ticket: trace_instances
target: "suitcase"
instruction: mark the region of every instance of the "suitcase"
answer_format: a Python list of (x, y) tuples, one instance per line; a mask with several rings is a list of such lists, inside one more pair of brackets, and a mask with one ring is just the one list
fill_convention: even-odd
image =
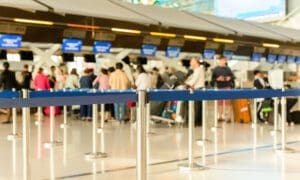
[(246, 99), (240, 99), (236, 100), (233, 100), (232, 102), (234, 117), (234, 119), (236, 122), (249, 123), (251, 122), (251, 113), (249, 103), (250, 102)]

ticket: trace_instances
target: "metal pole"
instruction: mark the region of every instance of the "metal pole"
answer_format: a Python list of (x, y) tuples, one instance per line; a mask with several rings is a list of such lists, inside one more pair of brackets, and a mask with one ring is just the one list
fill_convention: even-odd
[(137, 163), (136, 161), (137, 167), (137, 180), (146, 180), (147, 178), (147, 141), (146, 134), (147, 136), (146, 127), (146, 108), (145, 110), (146, 102), (146, 91), (138, 91), (138, 100), (137, 119)]
[[(7, 136), (8, 141), (9, 140), (12, 140), (21, 136), (17, 133), (17, 110), (14, 106), (14, 108), (12, 108), (12, 133)], [(17, 89), (13, 88), (13, 92), (17, 91), (15, 90)]]
[(282, 145), (280, 150), (279, 151), (279, 152), (284, 153), (294, 152), (295, 151), (291, 149), (286, 147), (286, 129), (287, 127), (286, 120), (287, 122), (286, 117), (287, 114), (286, 113), (287, 108), (286, 110), (286, 97), (282, 97), (281, 100), (281, 118), (282, 122), (281, 120), (282, 125), (281, 134), (282, 135), (281, 140)]
[(105, 114), (105, 104), (101, 104), (101, 117), (100, 128), (103, 129), (104, 128)]
[[(87, 159), (94, 159), (107, 157), (108, 156), (104, 153), (98, 152), (98, 137), (97, 133), (98, 121), (98, 106), (97, 104), (93, 104), (92, 107), (92, 119), (93, 123), (92, 132), (92, 136), (93, 142), (92, 147), (92, 151), (91, 153), (87, 153), (86, 156)], [(98, 91), (95, 89), (92, 91), (95, 93)]]
[(223, 100), (222, 101), (223, 105), (222, 109), (223, 107), (222, 117), (225, 121), (227, 117), (226, 116), (226, 103), (225, 102), (227, 101)]
[(38, 119), (39, 120), (35, 121), (35, 125), (40, 125), (42, 122), (42, 107), (38, 107), (37, 111), (38, 115)]
[(197, 145), (201, 146), (205, 146), (205, 144), (208, 140), (206, 138), (206, 101), (202, 101), (202, 138), (198, 140), (197, 141)]
[(274, 143), (273, 145), (275, 150), (277, 148), (278, 138), (277, 134), (279, 130), (278, 129), (278, 107), (279, 103), (278, 102), (278, 98), (276, 98), (278, 97), (274, 98), (274, 111), (273, 115), (274, 123), (274, 129), (275, 130), (271, 131), (271, 135), (274, 136)]
[(257, 99), (254, 99), (253, 102), (253, 119), (252, 128), (255, 128), (257, 125)]
[(196, 163), (194, 163), (194, 136), (195, 124), (194, 126), (195, 118), (195, 103), (194, 101), (190, 101), (188, 102), (189, 106), (189, 110), (188, 115), (189, 117), (188, 132), (189, 137), (188, 142), (188, 153), (189, 151), (188, 158), (188, 164), (183, 164), (179, 165), (180, 170), (186, 171), (199, 170), (204, 168), (200, 165)]
[[(22, 110), (23, 132), (23, 172), (24, 180), (30, 180), (31, 178), (31, 174), (30, 153), (30, 112), (29, 108), (25, 107), (23, 107)], [(29, 98), (27, 90), (23, 90), (23, 98), (25, 99)]]
[[(67, 105), (63, 106), (63, 121), (64, 123), (59, 126), (62, 128), (67, 128), (68, 127), (67, 118), (67, 106), (65, 106)], [(63, 92), (66, 92), (66, 89), (63, 89)]]
[(217, 129), (219, 129), (218, 124), (218, 102), (216, 99), (214, 102), (214, 126), (210, 129), (214, 132), (217, 132)]
[[(55, 122), (55, 108), (52, 104), (52, 106), (50, 106), (50, 140), (49, 142), (44, 144), (44, 147), (48, 149), (52, 148), (53, 146), (57, 146), (62, 145), (62, 142), (56, 141), (54, 139)], [(53, 89), (50, 89), (50, 92), (53, 92)]]
[(147, 125), (146, 123), (147, 129), (147, 134), (154, 134), (154, 133), (150, 131), (151, 119), (151, 104), (149, 101), (146, 105), (146, 113)]

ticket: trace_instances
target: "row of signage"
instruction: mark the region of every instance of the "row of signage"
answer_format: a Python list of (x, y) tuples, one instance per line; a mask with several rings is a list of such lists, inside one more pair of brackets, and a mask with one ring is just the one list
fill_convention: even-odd
[[(21, 47), (22, 41), (22, 35), (6, 34), (0, 34), (0, 48), (7, 49), (16, 49)], [(62, 45), (62, 52), (80, 52), (83, 44), (82, 41), (83, 40), (70, 38), (64, 38)], [(267, 62), (272, 63), (276, 62), (281, 63), (295, 63), (300, 64), (300, 57), (284, 55), (268, 54), (266, 58)], [(112, 42), (96, 41), (94, 42), (93, 51), (95, 53), (109, 53), (112, 46)], [(157, 46), (153, 45), (143, 45), (141, 49), (141, 56), (155, 56), (157, 51)], [(181, 48), (172, 46), (168, 46), (166, 52), (166, 56), (172, 58), (177, 58), (181, 52)], [(203, 58), (207, 60), (213, 59), (216, 54), (216, 50), (209, 49), (205, 49), (203, 53)], [(253, 53), (251, 59), (256, 62), (260, 62), (262, 58), (262, 53)], [(225, 50), (222, 55), (226, 56), (229, 61), (235, 53), (232, 51)]]

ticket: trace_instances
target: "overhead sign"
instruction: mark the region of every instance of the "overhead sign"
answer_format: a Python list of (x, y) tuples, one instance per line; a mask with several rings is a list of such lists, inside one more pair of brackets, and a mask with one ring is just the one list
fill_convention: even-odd
[(110, 50), (112, 46), (112, 43), (110, 42), (100, 41), (96, 41), (94, 42), (93, 51), (95, 53), (110, 53)]
[(285, 63), (287, 58), (287, 56), (285, 55), (278, 55), (277, 62), (280, 63)]
[(216, 51), (211, 49), (205, 49), (203, 53), (203, 58), (206, 59), (214, 59), (214, 54), (215, 56)]
[(268, 54), (267, 57), (267, 62), (272, 63), (274, 63), (276, 61), (277, 57), (277, 55), (275, 54)]
[(9, 49), (13, 49), (20, 48), (22, 43), (22, 36), (18, 35), (8, 34), (0, 34), (0, 48)]
[(158, 46), (150, 45), (143, 45), (141, 49), (141, 55), (144, 56), (154, 56), (156, 55), (157, 47)]
[(300, 63), (300, 57), (299, 55), (296, 59), (296, 61), (295, 61), (298, 66)]
[(168, 48), (167, 46), (166, 55), (167, 57), (172, 58), (177, 58), (179, 56), (181, 49), (179, 47), (169, 46)]
[(295, 61), (296, 57), (294, 56), (290, 56), (292, 55), (288, 56), (287, 61), (287, 63), (295, 63)]
[(82, 40), (78, 39), (67, 38), (63, 39), (62, 50), (64, 52), (80, 52), (82, 47)]
[(251, 57), (252, 61), (256, 62), (260, 62), (262, 57), (262, 53), (253, 53), (252, 55), (252, 59)]
[(224, 51), (223, 52), (223, 56), (224, 56), (229, 60), (231, 60), (234, 53), (233, 52), (233, 51), (226, 50)]

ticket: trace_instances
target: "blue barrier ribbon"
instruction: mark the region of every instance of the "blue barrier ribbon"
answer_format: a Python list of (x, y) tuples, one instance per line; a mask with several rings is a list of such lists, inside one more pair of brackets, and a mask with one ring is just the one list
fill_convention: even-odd
[(0, 94), (0, 98), (8, 98), (6, 99), (15, 98), (19, 98), (20, 97), (20, 93), (16, 91), (10, 91), (4, 90), (6, 91), (1, 91)]

